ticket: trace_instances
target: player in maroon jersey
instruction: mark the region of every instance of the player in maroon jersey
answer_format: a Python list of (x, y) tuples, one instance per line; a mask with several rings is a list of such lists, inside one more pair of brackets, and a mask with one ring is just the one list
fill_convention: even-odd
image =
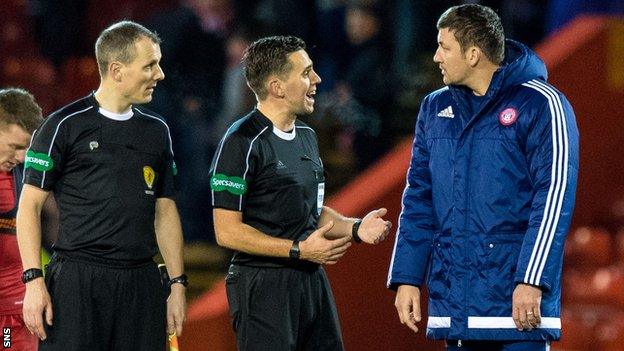
[(21, 280), (22, 272), (22, 266), (16, 238), (16, 216), (19, 195), (21, 191), (22, 177), (22, 167), (29, 142), (32, 133), (42, 120), (41, 108), (36, 104), (32, 95), (21, 89), (10, 88), (0, 90), (0, 324), (3, 328), (4, 336), (9, 335), (7, 341), (12, 349), (26, 351), (37, 350), (37, 338), (29, 333), (23, 324), (22, 311), (22, 304), (25, 288)]

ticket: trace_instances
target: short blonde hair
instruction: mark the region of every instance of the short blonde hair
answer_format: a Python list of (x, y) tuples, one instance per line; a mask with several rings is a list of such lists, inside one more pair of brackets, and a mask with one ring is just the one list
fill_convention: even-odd
[(132, 62), (136, 56), (135, 42), (144, 37), (148, 38), (158, 45), (162, 42), (158, 35), (139, 24), (134, 22), (125, 20), (114, 24), (110, 26), (101, 32), (95, 44), (95, 53), (98, 67), (101, 77), (105, 77), (108, 65), (113, 61), (119, 61), (126, 64)]

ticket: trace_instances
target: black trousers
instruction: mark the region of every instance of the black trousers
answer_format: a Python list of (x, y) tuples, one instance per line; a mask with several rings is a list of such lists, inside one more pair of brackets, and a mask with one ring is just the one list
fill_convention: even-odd
[(94, 262), (78, 261), (55, 257), (46, 269), (46, 284), (52, 299), (53, 315), (53, 325), (46, 328), (48, 338), (39, 345), (39, 351), (138, 351), (166, 350), (166, 300), (157, 265), (153, 262), (131, 267), (113, 267)]
[(239, 351), (331, 351), (340, 351), (344, 349), (335, 303), (327, 277), (322, 267), (318, 266), (303, 268), (268, 268), (231, 265), (226, 279), (228, 300)]

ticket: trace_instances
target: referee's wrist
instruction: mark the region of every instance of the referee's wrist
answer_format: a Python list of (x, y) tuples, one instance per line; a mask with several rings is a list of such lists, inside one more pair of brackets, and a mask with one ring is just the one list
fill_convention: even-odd
[(294, 240), (289, 251), (289, 258), (292, 260), (300, 260), (301, 258), (301, 253), (300, 244), (301, 242), (297, 240)]
[(188, 286), (188, 277), (186, 274), (182, 274), (178, 276), (173, 278), (171, 278), (168, 282), (169, 289), (170, 288), (172, 288), (176, 286), (180, 286), (184, 287)]
[(179, 291), (183, 292), (186, 291), (186, 286), (182, 284), (176, 283), (172, 284), (171, 283), (170, 289), (172, 292), (175, 291)]

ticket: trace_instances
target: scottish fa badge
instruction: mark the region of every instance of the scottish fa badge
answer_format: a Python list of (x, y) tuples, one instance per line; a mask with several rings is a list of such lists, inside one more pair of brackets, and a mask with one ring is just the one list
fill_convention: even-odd
[(146, 194), (152, 195), (154, 194), (153, 190), (152, 190), (156, 174), (152, 167), (148, 166), (144, 166), (143, 168), (143, 172), (144, 180), (149, 190), (145, 190)]

